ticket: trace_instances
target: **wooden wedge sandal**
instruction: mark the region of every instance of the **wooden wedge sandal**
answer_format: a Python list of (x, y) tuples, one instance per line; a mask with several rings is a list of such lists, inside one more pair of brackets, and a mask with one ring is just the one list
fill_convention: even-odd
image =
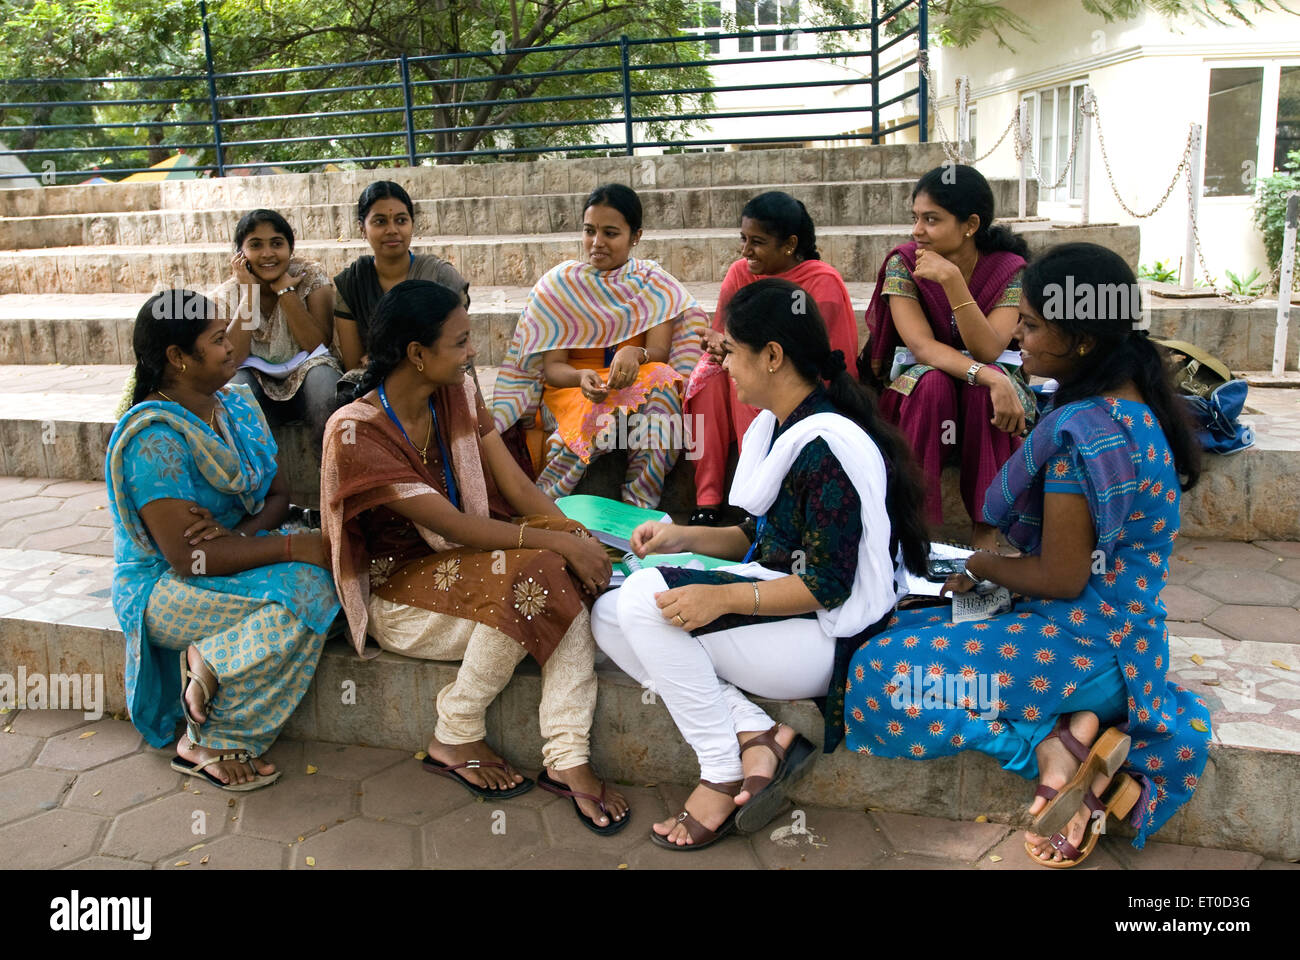
[(1061, 715), (1055, 730), (1047, 738), (1056, 737), (1081, 764), (1073, 777), (1059, 790), (1041, 784), (1036, 790), (1034, 795), (1047, 798), (1049, 802), (1033, 821), (1033, 831), (1040, 835), (1051, 835), (1062, 829), (1085, 802), (1091, 782), (1099, 775), (1114, 777), (1127, 758), (1131, 742), (1130, 736), (1115, 727), (1108, 728), (1098, 736), (1090, 750), (1069, 733), (1069, 715)]
[[(660, 835), (652, 828), (650, 832), (650, 841), (658, 846), (675, 851), (697, 851), (708, 847), (722, 839), (734, 829), (738, 810), (744, 808), (738, 808), (729, 814), (716, 830), (711, 830), (703, 825), (684, 809), (675, 818), (676, 822), (684, 826), (691, 841), (687, 844), (677, 844)], [(699, 784), (715, 791), (733, 798), (741, 791), (742, 781), (716, 783), (700, 779)]]
[(1104, 802), (1099, 800), (1090, 790), (1084, 794), (1083, 803), (1095, 815), (1086, 828), (1083, 846), (1079, 848), (1070, 843), (1063, 833), (1054, 833), (1049, 839), (1050, 845), (1062, 854), (1063, 859), (1059, 861), (1041, 859), (1027, 840), (1023, 843), (1030, 859), (1039, 865), (1052, 868), (1070, 868), (1079, 865), (1091, 854), (1104, 830), (1105, 819), (1112, 815), (1122, 821), (1131, 811), (1141, 797), (1141, 787), (1137, 780), (1126, 774), (1120, 773), (1104, 793)]

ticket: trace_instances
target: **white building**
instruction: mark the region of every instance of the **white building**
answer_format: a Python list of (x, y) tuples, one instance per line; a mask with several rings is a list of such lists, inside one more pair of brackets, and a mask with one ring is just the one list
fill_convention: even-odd
[[(1280, 12), (1250, 13), (1254, 26), (1166, 18), (1147, 10), (1134, 21), (1109, 23), (1084, 11), (1080, 0), (1008, 0), (1003, 5), (1032, 25), (1031, 36), (1009, 35), (1015, 53), (1000, 47), (990, 33), (967, 49), (932, 49), (931, 59), (943, 126), (956, 136), (955, 80), (965, 74), (971, 81), (973, 156), (987, 152), (1009, 123), (1018, 103), (1024, 103), (1031, 115), (1034, 150), (1044, 181), (1054, 182), (1065, 169), (1085, 84), (1093, 89), (1115, 181), (1127, 205), (1140, 213), (1151, 209), (1165, 193), (1183, 154), (1191, 122), (1203, 125), (1203, 196), (1200, 202), (1199, 231), (1208, 270), (1222, 285), (1226, 271), (1268, 274), (1262, 238), (1253, 223), (1254, 179), (1281, 168), (1288, 150), (1300, 148), (1300, 16)], [(1141, 262), (1179, 262), (1183, 256), (1188, 208), (1185, 182), (1178, 185), (1162, 209), (1150, 219), (1137, 220), (1124, 212), (1112, 192), (1093, 128), (1090, 185), (1090, 219), (1095, 222), (1139, 223), (1142, 231)], [(1078, 220), (1082, 185), (1073, 171), (1062, 188), (1040, 192), (1039, 213), (1056, 219)], [(988, 176), (1016, 177), (1019, 169), (1010, 137), (978, 167)]]

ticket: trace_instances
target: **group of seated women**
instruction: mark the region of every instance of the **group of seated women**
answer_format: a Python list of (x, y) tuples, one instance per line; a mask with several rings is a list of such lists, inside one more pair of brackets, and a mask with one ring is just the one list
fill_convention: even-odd
[[(913, 240), (887, 255), (869, 311), (871, 338), (861, 356), (843, 279), (818, 257), (813, 226), (801, 204), (777, 192), (756, 196), (741, 216), (742, 258), (729, 269), (713, 326), (686, 289), (655, 262), (632, 257), (643, 227), (636, 193), (618, 184), (594, 190), (583, 216), (582, 258), (552, 268), (530, 293), (489, 407), (476, 386), (467, 283), (448, 264), (409, 253), (413, 206), (396, 184), (375, 183), (362, 194), (358, 220), (374, 251), (329, 282), (310, 261), (294, 261), (292, 230), (274, 214), (258, 210), (241, 220), (231, 283), (216, 299), (175, 291), (149, 298), (136, 319), (134, 392), (108, 446), (107, 471), (118, 562), (112, 599), (127, 639), (126, 684), (133, 721), (154, 746), (167, 746), (184, 720), (173, 766), (229, 791), (259, 789), (281, 775), (263, 756), (310, 685), (326, 632), (340, 614), (359, 655), (370, 638), (392, 653), (460, 663), (455, 679), (440, 691), (423, 767), (483, 798), (508, 799), (537, 786), (569, 798), (582, 825), (602, 835), (626, 828), (632, 808), (590, 765), (597, 648), (660, 698), (700, 763), (700, 783), (674, 818), (651, 825), (650, 840), (673, 851), (700, 851), (733, 831), (756, 832), (775, 816), (818, 756), (814, 744), (746, 697), (824, 698), (823, 749), (921, 760), (975, 748), (1027, 779), (1038, 778), (1026, 854), (1046, 866), (1071, 867), (1090, 855), (1105, 817), (1128, 818), (1140, 847), (1190, 797), (1207, 759), (1207, 704), (1168, 679), (1168, 640), (1160, 597), (1179, 523), (1179, 494), (1198, 479), (1198, 448), (1136, 314), (1062, 318), (1044, 307), (1054, 286), (1134, 283), (1123, 258), (1094, 244), (1062, 244), (1026, 265), (1024, 246), (994, 219), (988, 184), (969, 166), (924, 176), (913, 193)], [(692, 551), (732, 562), (716, 570), (664, 567), (635, 570), (614, 590), (607, 550), (555, 505), (586, 472), (611, 418), (642, 413), (703, 415), (696, 524), (643, 523), (631, 537), (637, 556)], [(977, 550), (943, 587), (954, 596), (987, 581), (1016, 595), (1012, 610), (972, 622), (907, 598), (907, 573), (925, 573), (945, 445), (957, 452)], [(487, 741), (485, 711), (529, 655), (541, 666), (542, 771), (533, 779), (515, 770)], [(321, 529), (293, 533), (269, 418), (306, 415), (322, 431)], [(630, 453), (622, 495), (636, 505), (655, 505), (680, 449), (654, 442)], [(320, 350), (287, 380), (235, 371), (250, 351), (275, 364), (335, 338), (342, 357)], [(995, 691), (995, 701), (927, 696), (909, 686), (914, 672)], [(740, 457), (727, 501), (748, 519), (725, 526), (720, 513), (728, 446), (735, 439)], [(1026, 378), (1052, 378), (1060, 386), (1040, 412)], [(997, 552), (999, 531), (1019, 554)]]

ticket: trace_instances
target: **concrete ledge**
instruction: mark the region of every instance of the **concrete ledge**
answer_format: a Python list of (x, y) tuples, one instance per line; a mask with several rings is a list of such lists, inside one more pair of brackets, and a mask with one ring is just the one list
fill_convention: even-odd
[[(413, 660), (387, 653), (369, 661), (360, 660), (346, 643), (328, 642), (310, 690), (282, 734), (288, 740), (317, 740), (414, 751), (423, 749), (436, 721), (434, 702), (437, 691), (455, 677), (456, 664)], [(993, 759), (974, 752), (922, 762), (852, 755), (842, 748), (820, 760), (794, 794), (796, 803), (861, 808), (964, 820), (983, 815), (995, 823), (1021, 824), (1033, 784), (1001, 771)], [(1160, 831), (1157, 841), (1251, 851), (1270, 858), (1300, 858), (1300, 797), (1280, 786), (1300, 780), (1300, 750), (1279, 743), (1296, 734), (1278, 733), (1272, 745), (1264, 734), (1254, 744), (1225, 744), (1219, 736), (1222, 711), (1214, 710), (1215, 736), (1208, 764), (1193, 800)], [(689, 782), (699, 775), (696, 763), (663, 704), (608, 662), (598, 665), (599, 694), (592, 736), (593, 761), (604, 776), (630, 783)], [(74, 628), (0, 617), (0, 662), (32, 672), (97, 672), (104, 664), (108, 710), (123, 711), (120, 632), (111, 628)], [(527, 659), (487, 713), (488, 739), (520, 770), (538, 766), (542, 742), (537, 717), (541, 679), (535, 663)], [(773, 717), (793, 726), (821, 746), (822, 716), (812, 702), (757, 700)], [(1187, 652), (1208, 641), (1171, 641), (1171, 666), (1191, 666)], [(344, 681), (355, 683), (355, 703), (343, 703)], [(1296, 648), (1285, 644), (1254, 644), (1290, 652)]]
[(619, 181), (637, 188), (669, 189), (767, 184), (799, 184), (894, 179), (914, 180), (945, 161), (942, 143), (929, 143), (812, 149), (798, 148), (710, 153), (458, 164), (251, 177), (208, 178), (144, 183), (62, 186), (0, 191), (0, 217), (26, 217), (128, 210), (198, 210), (355, 203), (363, 186), (377, 179), (389, 179), (402, 183), (413, 197), (470, 197), (586, 193), (602, 182)]
[[(737, 228), (744, 203), (761, 192), (780, 188), (803, 202), (818, 227), (899, 223), (908, 218), (913, 179), (702, 187), (686, 189), (639, 189), (646, 224), (656, 229), (709, 228)], [(0, 218), (0, 249), (29, 249), (69, 246), (98, 246), (173, 243), (231, 243), (236, 222), (249, 207), (221, 209), (172, 209), (61, 214), (37, 217)], [(457, 236), (580, 231), (586, 192), (578, 193), (467, 197), (414, 196), (416, 236)], [(262, 197), (256, 205), (277, 208), (294, 228), (296, 241), (357, 238), (356, 202), (289, 205), (272, 197)], [(996, 209), (1008, 210), (1016, 204), (1017, 181), (999, 179), (992, 181)]]
[[(147, 293), (170, 285), (208, 290), (229, 273), (230, 248), (226, 244), (201, 243), (160, 248), (148, 246), (67, 247), (0, 253), (0, 289), (25, 294)], [(568, 233), (519, 236), (419, 238), (411, 243), (415, 253), (432, 253), (453, 263), (474, 286), (530, 286), (553, 265), (580, 254), (579, 237)], [(641, 256), (658, 261), (682, 282), (721, 282), (736, 256), (737, 243), (734, 230), (649, 230), (638, 247)], [(890, 249), (906, 238), (909, 228), (903, 225), (829, 227), (818, 232), (821, 255), (849, 281), (871, 280)], [(1136, 268), (1139, 244), (1139, 228), (1111, 226), (1060, 228), (1046, 222), (1012, 224), (1034, 253), (1066, 240), (1095, 242), (1112, 248)], [(296, 249), (301, 256), (319, 261), (332, 276), (370, 248), (362, 240), (302, 242)]]

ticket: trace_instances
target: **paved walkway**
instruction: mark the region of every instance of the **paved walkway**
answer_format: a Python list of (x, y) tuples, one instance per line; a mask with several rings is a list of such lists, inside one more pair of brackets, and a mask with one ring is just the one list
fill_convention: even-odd
[[(452, 782), (426, 774), (411, 755), (398, 751), (314, 742), (279, 741), (268, 755), (285, 772), (278, 783), (251, 794), (231, 794), (169, 769), (169, 752), (150, 749), (126, 721), (106, 717), (94, 722), (69, 711), (25, 711), (0, 717), (0, 862), (11, 868), (146, 869), (215, 870), (219, 869), (510, 868), (653, 869), (665, 868), (784, 869), (821, 868), (1035, 870), (1024, 854), (1020, 832), (1000, 824), (952, 821), (890, 813), (809, 807), (782, 814), (758, 835), (729, 837), (712, 849), (687, 857), (657, 848), (646, 839), (651, 822), (679, 809), (689, 787), (642, 783), (620, 787), (632, 802), (634, 821), (615, 837), (599, 837), (581, 827), (570, 803), (538, 789), (509, 801), (483, 804)], [(1140, 853), (1119, 838), (1103, 837), (1084, 869), (1298, 869), (1300, 865), (1266, 860), (1254, 854), (1152, 842)]]

